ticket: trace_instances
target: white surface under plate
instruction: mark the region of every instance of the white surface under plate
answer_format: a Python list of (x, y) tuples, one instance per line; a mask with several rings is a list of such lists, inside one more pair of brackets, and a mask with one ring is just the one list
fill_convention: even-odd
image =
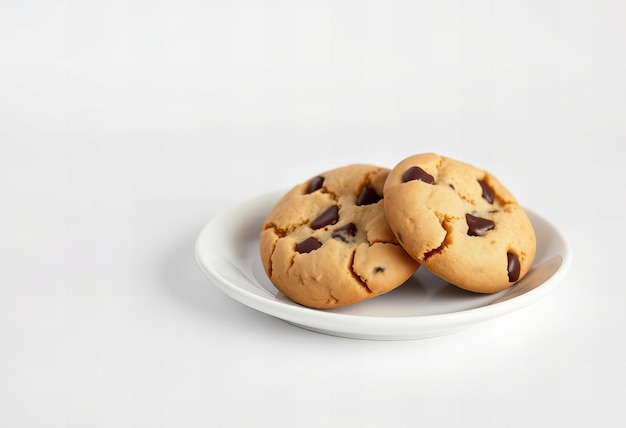
[(537, 254), (531, 271), (517, 284), (496, 294), (484, 295), (464, 291), (443, 281), (421, 268), (404, 284), (391, 292), (373, 299), (344, 307), (324, 310), (307, 308), (293, 302), (273, 286), (263, 270), (259, 253), (259, 235), (264, 219), (283, 192), (276, 192), (247, 201), (218, 214), (203, 229), (196, 240), (196, 258), (201, 269), (211, 282), (232, 298), (250, 307), (303, 328), (327, 334), (360, 339), (387, 340), (416, 339), (448, 334), (521, 308), (535, 301), (552, 289), (563, 279), (571, 264), (571, 252), (568, 242), (554, 226), (537, 214), (527, 209), (537, 235)]

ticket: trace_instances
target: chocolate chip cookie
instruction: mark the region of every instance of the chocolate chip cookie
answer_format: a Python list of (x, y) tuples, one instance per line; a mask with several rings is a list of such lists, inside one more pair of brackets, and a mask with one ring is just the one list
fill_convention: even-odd
[(386, 220), (384, 208), (383, 190), (389, 169), (363, 164), (354, 164), (327, 171), (293, 187), (277, 202), (265, 220), (260, 237), (260, 252), (265, 271), (273, 284), (290, 299), (305, 306), (316, 308), (332, 308), (356, 303), (389, 292), (406, 281), (420, 265), (407, 254), (397, 241)]
[(529, 218), (513, 196), (493, 175), (472, 165), (431, 153), (409, 156), (396, 165), (389, 174), (384, 187), (384, 205), (387, 220), (397, 239), (409, 254), (434, 274), (459, 287), (471, 291), (483, 293), (493, 293), (506, 288), (523, 278), (531, 267), (536, 251), (536, 236)]

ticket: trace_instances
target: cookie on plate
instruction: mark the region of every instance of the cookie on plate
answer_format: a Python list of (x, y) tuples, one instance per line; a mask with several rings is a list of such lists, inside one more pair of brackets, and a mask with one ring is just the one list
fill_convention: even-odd
[(512, 194), (491, 174), (472, 165), (432, 153), (409, 156), (397, 164), (389, 174), (384, 187), (384, 205), (388, 222), (399, 242), (411, 256), (434, 274), (459, 287), (473, 292), (492, 293), (507, 288), (524, 277), (532, 265), (536, 250), (536, 236), (529, 218)]
[(354, 164), (327, 171), (292, 188), (277, 202), (265, 220), (260, 237), (260, 253), (265, 271), (273, 284), (290, 299), (305, 306), (316, 308), (332, 308), (356, 303), (389, 292), (406, 281), (419, 268), (419, 263), (409, 256), (398, 243), (386, 220), (384, 208), (383, 189), (389, 170), (372, 165)]

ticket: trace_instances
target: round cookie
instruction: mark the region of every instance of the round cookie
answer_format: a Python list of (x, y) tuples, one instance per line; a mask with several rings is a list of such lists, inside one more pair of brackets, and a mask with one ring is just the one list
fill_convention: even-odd
[(396, 165), (389, 174), (384, 187), (384, 205), (388, 222), (398, 240), (408, 253), (434, 274), (459, 287), (473, 292), (492, 293), (507, 288), (525, 276), (533, 262), (536, 250), (536, 236), (529, 218), (513, 196), (493, 175), (472, 165), (431, 153), (409, 156)]
[(265, 271), (274, 285), (293, 301), (312, 308), (331, 308), (356, 303), (388, 292), (405, 282), (419, 266), (398, 243), (387, 223), (383, 206), (383, 186), (390, 170), (370, 165), (354, 164), (327, 171), (296, 186), (286, 193), (275, 205), (265, 220), (260, 236), (260, 252)]

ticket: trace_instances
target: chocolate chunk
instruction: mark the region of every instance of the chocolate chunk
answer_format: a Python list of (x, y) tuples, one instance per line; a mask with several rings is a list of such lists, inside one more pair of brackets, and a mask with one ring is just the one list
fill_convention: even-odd
[(339, 210), (338, 206), (334, 205), (328, 209), (322, 214), (309, 224), (312, 229), (319, 229), (325, 226), (330, 225), (337, 223), (339, 216)]
[(429, 174), (419, 167), (417, 166), (413, 166), (404, 173), (403, 178), (403, 182), (407, 182), (413, 180), (419, 180), (424, 182), (428, 184), (434, 184), (434, 178)]
[(361, 191), (357, 198), (356, 203), (357, 206), (367, 205), (376, 203), (383, 198), (379, 195), (378, 195), (374, 189), (366, 185)]
[(479, 217), (471, 215), (472, 214), (466, 214), (466, 221), (468, 225), (468, 235), (473, 236), (482, 236), (488, 231), (494, 228), (495, 224), (493, 221)]
[(507, 253), (507, 264), (508, 278), (510, 282), (514, 282), (519, 279), (520, 273), (521, 268), (520, 263), (518, 256), (512, 253)]
[(385, 270), (385, 268), (380, 266), (377, 266), (373, 269), (373, 273), (383, 273)]
[(324, 177), (320, 176), (316, 176), (318, 177), (313, 178), (309, 184), (308, 188), (306, 193), (308, 194), (313, 193), (313, 192), (322, 188), (324, 180)]
[(305, 240), (301, 242), (296, 244), (295, 249), (298, 253), (308, 253), (312, 251), (316, 250), (322, 246), (322, 245), (323, 244), (313, 237), (310, 237)]
[(488, 186), (486, 182), (482, 180), (477, 180), (480, 185), (482, 189), (482, 196), (485, 200), (491, 204), (493, 204), (494, 200), (494, 193), (492, 189)]
[(340, 239), (344, 242), (348, 242), (348, 236), (353, 237), (356, 235), (357, 229), (354, 223), (349, 223), (345, 225), (336, 229), (332, 233), (332, 238)]

